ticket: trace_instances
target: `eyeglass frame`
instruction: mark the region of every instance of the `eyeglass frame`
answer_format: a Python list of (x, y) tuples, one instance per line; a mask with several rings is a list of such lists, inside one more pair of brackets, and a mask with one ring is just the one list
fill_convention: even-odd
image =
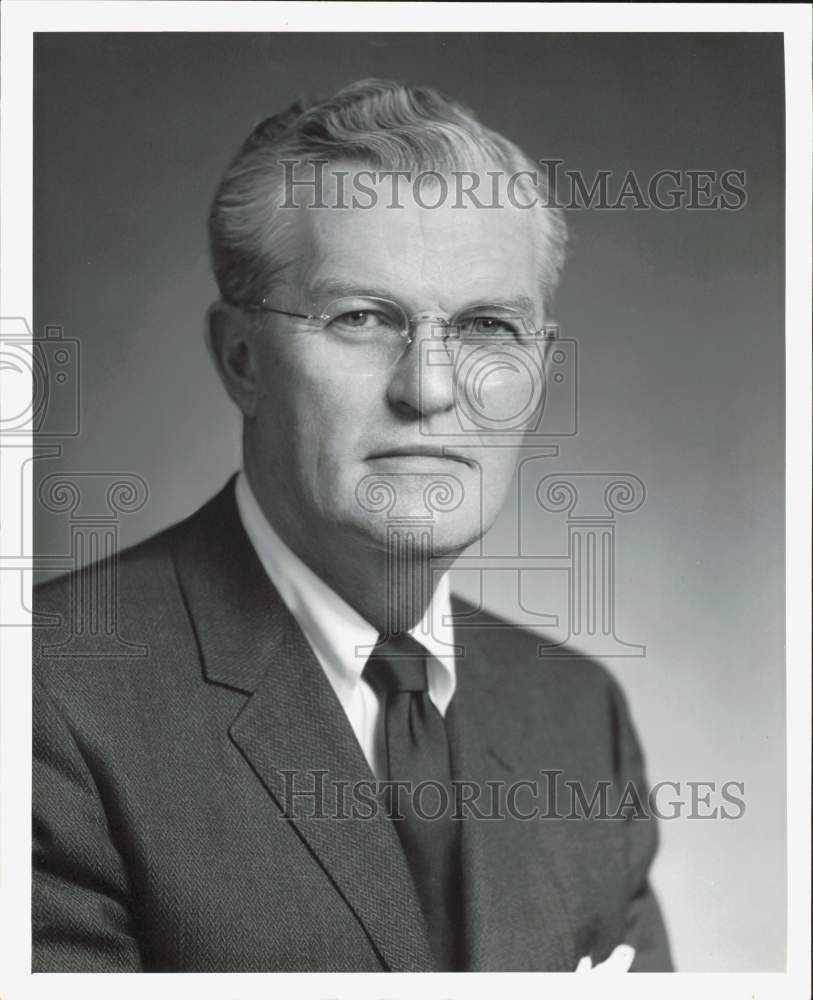
[[(366, 297), (395, 307), (407, 321), (407, 328), (399, 331), (399, 335), (406, 340), (406, 346), (411, 346), (414, 341), (413, 327), (419, 322), (435, 322), (446, 330), (454, 326), (447, 317), (427, 312), (409, 315), (399, 303), (385, 297), (371, 295)], [(225, 299), (227, 304), (239, 309), (254, 312), (268, 312), (280, 315), (308, 320), (319, 320), (326, 324), (332, 317), (326, 313), (305, 314), (281, 309), (267, 304), (267, 299), (263, 298), (259, 303), (242, 303)], [(558, 324), (544, 324), (540, 327), (532, 330), (528, 337), (533, 338), (540, 337), (551, 340), (558, 338)], [(444, 332), (443, 341), (449, 339), (450, 334)]]

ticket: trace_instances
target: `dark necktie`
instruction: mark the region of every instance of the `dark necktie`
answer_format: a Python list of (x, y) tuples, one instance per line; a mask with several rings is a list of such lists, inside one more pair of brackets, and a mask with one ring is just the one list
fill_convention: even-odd
[[(431, 944), (440, 970), (459, 969), (460, 895), (457, 840), (459, 822), (451, 818), (454, 809), (448, 741), (443, 717), (428, 696), (427, 661), (429, 655), (422, 645), (407, 633), (379, 642), (364, 669), (363, 676), (379, 696), (384, 714), (387, 780), (408, 782), (409, 786), (399, 794), (396, 786), (391, 788), (387, 803), (411, 870), (420, 904), (426, 920)], [(448, 795), (446, 807), (436, 819), (442, 802), (435, 783), (442, 785)], [(419, 797), (414, 791), (421, 782), (431, 782)]]

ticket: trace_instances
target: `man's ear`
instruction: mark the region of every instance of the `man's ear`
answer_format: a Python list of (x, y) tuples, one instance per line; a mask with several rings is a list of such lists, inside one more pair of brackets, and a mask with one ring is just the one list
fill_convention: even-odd
[(207, 312), (206, 341), (210, 353), (227, 393), (247, 418), (253, 416), (256, 409), (259, 389), (259, 373), (255, 349), (253, 325), (242, 311), (222, 302), (214, 302)]

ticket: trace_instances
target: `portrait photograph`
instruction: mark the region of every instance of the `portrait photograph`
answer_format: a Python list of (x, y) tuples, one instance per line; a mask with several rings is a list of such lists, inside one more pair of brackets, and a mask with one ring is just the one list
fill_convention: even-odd
[(522, 4), (403, 4), (75, 3), (3, 5), (2, 537), (4, 996), (382, 996), (604, 993), (585, 973), (635, 973), (610, 988), (654, 996), (806, 997), (810, 964), (810, 9), (805, 5), (662, 5)]

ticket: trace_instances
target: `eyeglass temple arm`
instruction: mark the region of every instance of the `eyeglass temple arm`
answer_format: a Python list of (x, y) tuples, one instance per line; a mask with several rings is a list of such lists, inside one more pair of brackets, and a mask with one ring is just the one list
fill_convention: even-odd
[(258, 303), (243, 303), (227, 299), (223, 299), (226, 303), (240, 309), (248, 311), (261, 311), (270, 312), (295, 318), (301, 318), (310, 320), (315, 319), (323, 320), (327, 318), (324, 314), (306, 314), (288, 311), (267, 305), (265, 299)]

